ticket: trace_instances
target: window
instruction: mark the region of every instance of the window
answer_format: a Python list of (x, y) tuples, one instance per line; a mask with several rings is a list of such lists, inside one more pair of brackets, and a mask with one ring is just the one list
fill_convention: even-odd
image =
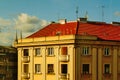
[(54, 48), (48, 48), (48, 55), (50, 56), (54, 55)]
[(105, 64), (104, 67), (104, 72), (105, 74), (109, 74), (110, 72), (110, 64)]
[(67, 74), (67, 64), (61, 64), (61, 73), (63, 74)]
[(28, 73), (29, 71), (29, 65), (28, 64), (24, 64), (23, 67), (23, 71), (24, 73)]
[(54, 73), (54, 65), (52, 64), (48, 64), (48, 73)]
[(83, 55), (88, 55), (89, 53), (89, 47), (83, 47), (82, 52)]
[(104, 48), (104, 55), (108, 56), (110, 53), (110, 49), (108, 48)]
[(67, 47), (62, 47), (61, 50), (61, 55), (67, 55), (68, 53)]
[(28, 49), (24, 49), (23, 56), (29, 56), (29, 50)]
[(41, 65), (39, 64), (35, 64), (35, 73), (40, 73), (41, 71)]
[(85, 74), (89, 74), (89, 64), (83, 64), (82, 69), (82, 73)]
[(35, 51), (35, 56), (40, 56), (41, 54), (40, 50), (41, 52), (41, 49), (40, 48), (36, 48)]

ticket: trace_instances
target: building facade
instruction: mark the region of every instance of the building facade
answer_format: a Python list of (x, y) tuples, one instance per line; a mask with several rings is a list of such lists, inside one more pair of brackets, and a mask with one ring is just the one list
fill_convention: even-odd
[(0, 46), (0, 80), (17, 80), (17, 50), (16, 49), (12, 47)]
[(61, 19), (59, 23), (52, 23), (35, 33), (23, 39), (20, 39), (15, 42), (14, 46), (17, 48), (18, 52), (18, 80), (119, 80), (120, 78), (120, 64), (120, 41), (119, 43), (120, 39), (119, 35), (120, 35), (119, 29), (120, 31), (120, 26), (115, 24), (108, 24), (100, 22), (94, 22), (86, 21), (84, 18), (84, 21), (80, 21), (68, 22), (66, 20), (62, 20)]

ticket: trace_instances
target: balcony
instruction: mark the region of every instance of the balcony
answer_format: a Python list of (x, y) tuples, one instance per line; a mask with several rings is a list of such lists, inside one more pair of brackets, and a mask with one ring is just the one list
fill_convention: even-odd
[(69, 80), (69, 74), (60, 74), (59, 76), (59, 80)]
[(0, 74), (6, 74), (7, 73), (6, 69), (0, 68)]
[(22, 76), (22, 78), (27, 79), (31, 78), (30, 77), (30, 73), (23, 73)]
[(65, 62), (69, 61), (69, 55), (59, 55), (59, 61)]
[(30, 56), (23, 56), (22, 58), (22, 62), (25, 62), (26, 63), (30, 61)]

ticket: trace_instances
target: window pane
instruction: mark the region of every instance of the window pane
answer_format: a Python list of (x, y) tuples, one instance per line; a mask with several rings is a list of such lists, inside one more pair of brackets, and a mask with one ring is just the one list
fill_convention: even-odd
[(82, 50), (82, 54), (85, 55), (89, 54), (89, 47), (83, 47)]
[(41, 66), (40, 64), (35, 64), (35, 73), (38, 73), (42, 71), (40, 71), (41, 69), (40, 70)]
[(62, 47), (61, 50), (61, 55), (67, 55), (68, 49), (67, 51), (67, 47)]
[(24, 49), (23, 56), (29, 56), (29, 50), (28, 49)]
[(61, 64), (61, 73), (66, 74), (67, 74), (67, 64)]
[(48, 73), (53, 73), (54, 72), (53, 65), (54, 64), (48, 64)]
[(105, 48), (104, 51), (104, 55), (109, 55), (109, 51), (110, 53), (109, 48)]
[(36, 48), (35, 51), (35, 55), (38, 56), (40, 55), (40, 48)]
[(82, 68), (83, 70), (82, 69), (83, 73), (84, 74), (89, 74), (89, 64), (83, 64)]
[(48, 48), (48, 55), (54, 55), (54, 48)]
[(105, 74), (109, 74), (110, 72), (110, 64), (105, 64), (104, 66), (104, 70)]
[(51, 48), (48, 48), (48, 55), (51, 55)]
[(23, 69), (24, 71), (22, 72), (27, 73), (29, 72), (29, 68), (28, 64), (24, 64)]

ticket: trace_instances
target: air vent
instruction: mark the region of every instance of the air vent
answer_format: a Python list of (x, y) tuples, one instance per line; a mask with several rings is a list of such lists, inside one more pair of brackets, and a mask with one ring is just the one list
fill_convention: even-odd
[(58, 22), (61, 24), (64, 24), (68, 21), (65, 19), (60, 19)]

